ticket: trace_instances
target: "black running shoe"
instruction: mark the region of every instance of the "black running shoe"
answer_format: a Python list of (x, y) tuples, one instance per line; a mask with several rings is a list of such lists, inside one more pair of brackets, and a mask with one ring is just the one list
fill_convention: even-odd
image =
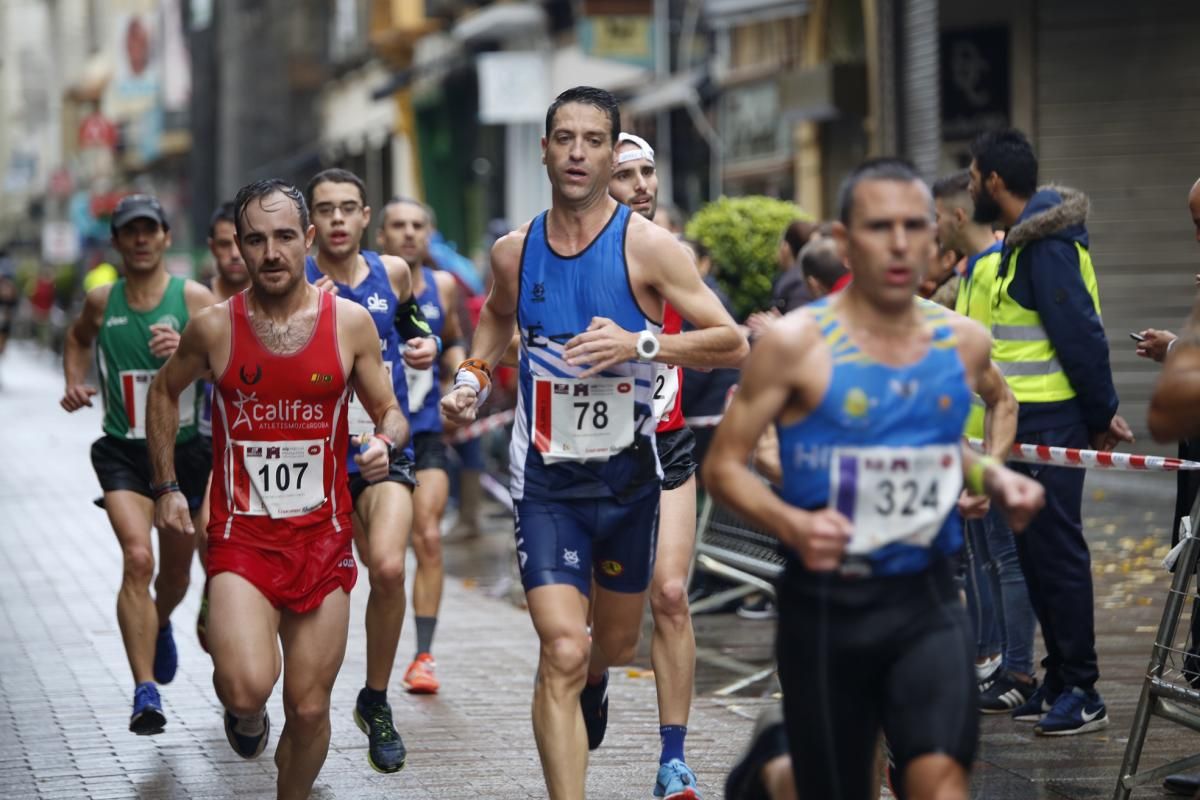
[(393, 773), (402, 769), (406, 762), (406, 750), (402, 740), (394, 725), (390, 705), (386, 703), (378, 703), (374, 704), (365, 702), (363, 696), (365, 689), (360, 692), (354, 712), (354, 719), (360, 730), (367, 735), (369, 740), (368, 761), (373, 769), (381, 773)]
[(260, 716), (241, 718), (237, 717), (226, 709), (225, 716), (225, 729), (227, 740), (235, 752), (244, 759), (256, 759), (265, 749), (268, 742), (270, 729), (269, 715), (264, 708)]
[(1028, 683), (1017, 680), (1006, 670), (1000, 670), (997, 674), (993, 675), (987, 688), (980, 693), (979, 702), (980, 711), (985, 714), (1011, 713), (1015, 709), (1026, 704), (1037, 690), (1038, 684), (1036, 680)]
[(580, 696), (580, 703), (587, 734), (589, 750), (596, 750), (602, 743), (606, 732), (608, 712), (608, 699), (607, 695), (608, 671), (606, 670), (600, 683), (595, 685), (585, 685)]

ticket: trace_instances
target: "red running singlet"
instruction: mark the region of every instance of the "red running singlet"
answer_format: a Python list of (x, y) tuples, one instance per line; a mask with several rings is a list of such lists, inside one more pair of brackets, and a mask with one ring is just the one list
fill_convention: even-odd
[(231, 351), (228, 365), (213, 386), (213, 466), (209, 534), (211, 540), (234, 538), (265, 549), (287, 549), (323, 536), (350, 532), (352, 508), (343, 458), (349, 445), (346, 416), (347, 384), (338, 345), (334, 295), (321, 292), (316, 322), (310, 340), (294, 354), (280, 355), (268, 350), (253, 332), (243, 293), (228, 300), (231, 325)]
[[(674, 388), (674, 396), (666, 413), (660, 419), (656, 432), (663, 433), (678, 430), (686, 426), (681, 402), (682, 394), (683, 372), (682, 368), (662, 365), (655, 378), (655, 397), (664, 392), (670, 393)], [(662, 334), (679, 334), (682, 329), (682, 318), (670, 304), (664, 303)], [(673, 384), (667, 370), (673, 370), (675, 374)]]

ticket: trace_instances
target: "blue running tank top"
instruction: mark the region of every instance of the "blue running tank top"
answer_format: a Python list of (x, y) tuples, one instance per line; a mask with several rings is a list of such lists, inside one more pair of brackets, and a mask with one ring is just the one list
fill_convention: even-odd
[(630, 208), (620, 204), (598, 236), (576, 256), (564, 257), (553, 251), (546, 236), (546, 211), (532, 221), (525, 239), (520, 262), (517, 320), (520, 333), (518, 399), (511, 444), (511, 494), (514, 499), (560, 500), (566, 498), (616, 499), (627, 503), (659, 489), (661, 474), (654, 440), (656, 423), (651, 406), (655, 364), (633, 361), (617, 364), (596, 377), (608, 380), (613, 391), (632, 396), (632, 443), (620, 451), (593, 461), (544, 459), (548, 428), (534, 428), (546, 421), (546, 410), (555, 402), (559, 421), (574, 426), (576, 409), (581, 410), (580, 425), (609, 425), (607, 417), (597, 415), (601, 400), (588, 407), (587, 387), (573, 384), (586, 367), (568, 365), (564, 359), (565, 343), (586, 330), (594, 317), (606, 317), (630, 332), (661, 331), (661, 324), (646, 317), (633, 295), (625, 255), (625, 237), (630, 218)]
[[(925, 300), (918, 301), (933, 335), (927, 354), (911, 366), (894, 367), (874, 362), (853, 343), (826, 298), (808, 305), (832, 354), (833, 367), (829, 387), (817, 408), (809, 416), (791, 425), (777, 424), (783, 476), (782, 496), (790, 504), (809, 511), (834, 506), (857, 525), (854, 482), (846, 477), (846, 459), (839, 459), (839, 482), (846, 482), (833, 499), (831, 467), (834, 448), (870, 448), (876, 463), (885, 462), (888, 448), (936, 448), (942, 451), (959, 446), (971, 399), (964, 368), (956, 349), (957, 340), (949, 323), (949, 311)], [(874, 575), (912, 574), (925, 570), (937, 557), (958, 552), (963, 542), (959, 515), (951, 509), (927, 545), (895, 540), (864, 554)], [(875, 484), (866, 501), (879, 512), (911, 515), (924, 502), (932, 502), (931, 488), (898, 480), (891, 487)], [(949, 474), (942, 491), (957, 497), (962, 474)], [(941, 461), (942, 474), (950, 473), (948, 459)], [(867, 514), (875, 523), (890, 518)], [(942, 480), (935, 467), (934, 480)], [(851, 472), (862, 465), (852, 462)], [(871, 484), (860, 481), (859, 489)]]
[[(355, 287), (334, 281), (340, 297), (355, 302), (367, 309), (376, 326), (380, 341), (381, 354), (386, 367), (391, 371), (393, 387), (399, 406), (408, 418), (407, 390), (402, 353), (403, 344), (395, 327), (394, 316), (398, 303), (390, 282), (386, 268), (378, 254), (364, 249), (361, 253), (368, 268), (368, 276)], [(306, 260), (306, 274), (310, 283), (314, 283), (324, 276), (320, 270), (314, 257), (308, 256)], [(351, 444), (347, 462), (348, 472), (353, 473), (360, 471), (352, 456), (358, 451)], [(410, 443), (403, 443), (406, 452), (411, 450)]]
[[(408, 410), (410, 414), (413, 433), (442, 433), (440, 406), (440, 361), (436, 358), (430, 369), (421, 371), (405, 368), (408, 381), (407, 387), (410, 403)], [(428, 267), (421, 267), (424, 286), (422, 292), (415, 298), (433, 334), (442, 338), (446, 313), (454, 313), (443, 308), (435, 279), (435, 271)]]

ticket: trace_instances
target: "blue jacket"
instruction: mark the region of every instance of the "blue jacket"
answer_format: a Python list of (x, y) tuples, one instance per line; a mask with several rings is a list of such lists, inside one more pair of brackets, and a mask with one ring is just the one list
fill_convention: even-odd
[(1118, 397), (1113, 383), (1106, 332), (1082, 278), (1076, 242), (1086, 249), (1090, 243), (1085, 225), (1089, 204), (1084, 194), (1064, 187), (1044, 187), (1035, 193), (1005, 238), (1000, 274), (1006, 276), (1011, 252), (1023, 247), (1017, 259), (1016, 275), (1008, 291), (1011, 298), (1025, 308), (1036, 310), (1077, 397), (1065, 401), (1044, 403), (1021, 403), (1019, 413), (1018, 436), (1083, 423), (1091, 433), (1107, 430), (1118, 407)]

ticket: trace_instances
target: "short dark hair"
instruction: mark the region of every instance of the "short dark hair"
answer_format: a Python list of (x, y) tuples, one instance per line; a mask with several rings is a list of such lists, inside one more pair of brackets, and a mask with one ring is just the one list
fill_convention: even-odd
[(614, 96), (607, 91), (587, 86), (578, 86), (566, 90), (559, 94), (549, 107), (546, 114), (545, 127), (545, 134), (548, 139), (552, 131), (555, 116), (560, 107), (567, 104), (576, 103), (594, 106), (606, 114), (609, 118), (611, 126), (610, 134), (612, 143), (616, 146), (621, 128), (619, 106)]
[(690, 247), (698, 260), (711, 256), (710, 249), (697, 239), (687, 238), (683, 238), (683, 243)]
[(831, 290), (838, 280), (848, 272), (838, 252), (836, 244), (830, 239), (823, 238), (806, 244), (801, 250), (798, 257), (799, 265), (803, 274), (819, 283), (827, 290)]
[(362, 179), (353, 172), (340, 168), (329, 168), (318, 173), (311, 178), (305, 189), (305, 199), (311, 208), (315, 188), (322, 183), (349, 183), (355, 185), (358, 191), (362, 203), (365, 207), (367, 203), (365, 184)]
[(1029, 139), (1021, 131), (1009, 128), (982, 132), (972, 143), (970, 153), (983, 179), (994, 172), (1003, 180), (1007, 189), (1014, 195), (1022, 199), (1031, 197), (1037, 189), (1038, 177), (1038, 163)]
[(871, 158), (861, 163), (844, 179), (839, 191), (839, 218), (843, 225), (849, 225), (854, 205), (855, 191), (859, 183), (866, 181), (892, 181), (905, 183), (918, 182), (923, 183), (922, 179), (911, 162), (905, 159), (894, 157)]
[(215, 234), (216, 227), (219, 222), (227, 222), (232, 223), (236, 226), (236, 215), (235, 204), (232, 202), (224, 202), (216, 208), (210, 218), (208, 233), (209, 238), (212, 238)]
[(260, 200), (274, 193), (281, 193), (294, 204), (300, 217), (300, 225), (302, 233), (308, 230), (309, 222), (309, 210), (303, 194), (294, 186), (280, 179), (272, 178), (257, 181), (243, 186), (237, 193), (233, 204), (235, 211), (234, 222), (239, 239), (243, 234), (243, 222), (246, 208), (252, 200)]
[(804, 246), (818, 229), (818, 223), (797, 219), (789, 224), (783, 235), (794, 260)]
[(970, 174), (968, 170), (961, 170), (939, 178), (932, 186), (932, 193), (935, 199), (941, 199), (945, 200), (965, 194), (969, 194), (970, 186)]
[(414, 206), (420, 209), (424, 212), (431, 227), (435, 227), (435, 217), (432, 208), (426, 204), (414, 198), (398, 195), (393, 195), (387, 202), (384, 207), (385, 217), (387, 208), (396, 205), (409, 205)]

